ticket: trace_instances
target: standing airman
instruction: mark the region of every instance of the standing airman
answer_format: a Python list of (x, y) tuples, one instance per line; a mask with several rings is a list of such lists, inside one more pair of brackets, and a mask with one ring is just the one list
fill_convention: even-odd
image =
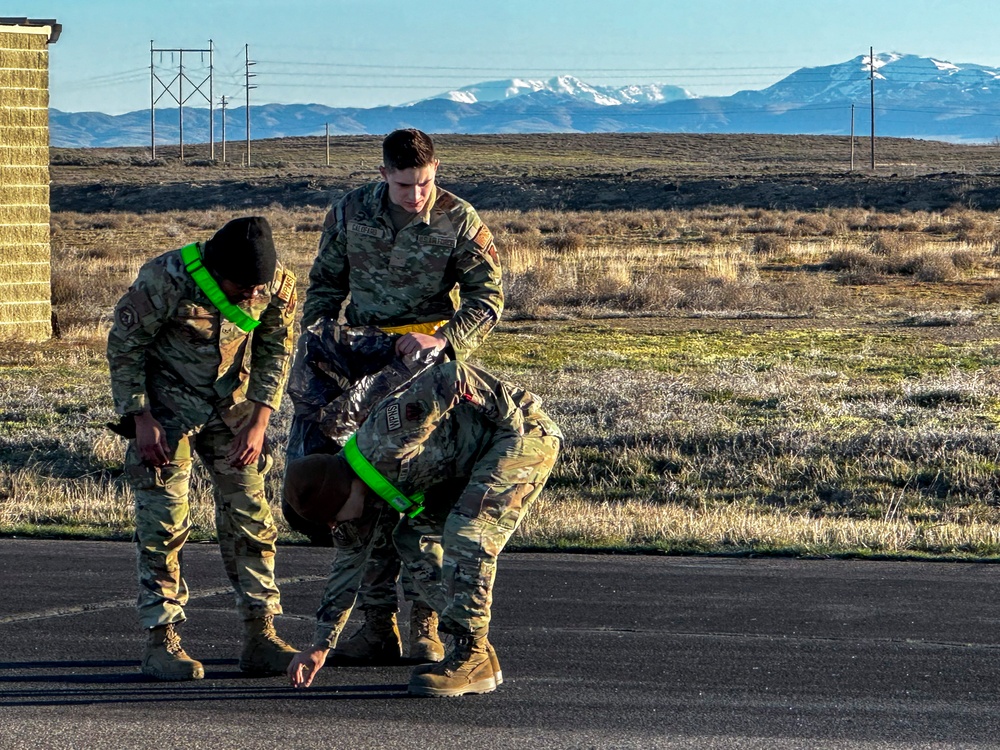
[(193, 454), (197, 452), (213, 480), (218, 539), (226, 572), (233, 587), (244, 624), (244, 642), (239, 664), (242, 671), (258, 674), (284, 673), (295, 651), (275, 634), (272, 617), (282, 611), (273, 571), (277, 530), (265, 496), (264, 477), (271, 463), (264, 436), (271, 414), (278, 408), (292, 352), (295, 276), (277, 262), (270, 226), (263, 217), (243, 217), (227, 223), (209, 240), (166, 253), (143, 265), (134, 283), (116, 305), (107, 347), (115, 409), (123, 417), (114, 430), (130, 438), (124, 466), (135, 496), (139, 620), (148, 637), (141, 668), (144, 674), (166, 681), (203, 678), (203, 664), (185, 654), (176, 627), (184, 621), (188, 590), (181, 570), (181, 553), (191, 527), (188, 498)]
[[(435, 185), (438, 164), (432, 140), (418, 129), (396, 130), (383, 140), (382, 182), (370, 184), (346, 194), (328, 213), (303, 308), (303, 331), (288, 389), (295, 407), (287, 452), (288, 462), (304, 455), (337, 452), (379, 399), (430, 365), (448, 359), (464, 360), (478, 347), (500, 318), (503, 306), (501, 270), (492, 235), (471, 205)], [(398, 608), (395, 582), (401, 568), (391, 540), (377, 529), (359, 599), (365, 623), (338, 651), (338, 656), (352, 660), (381, 661), (398, 659), (403, 651), (396, 619)], [(402, 582), (405, 598), (415, 603), (411, 611), (409, 657), (432, 661), (440, 660), (444, 654), (432, 609), (420, 602), (404, 571)], [(330, 542), (329, 528), (303, 520), (285, 503), (283, 509), (290, 525), (318, 543)]]

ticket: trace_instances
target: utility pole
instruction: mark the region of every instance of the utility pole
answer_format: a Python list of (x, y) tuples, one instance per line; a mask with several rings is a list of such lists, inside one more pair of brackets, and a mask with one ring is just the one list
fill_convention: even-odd
[(329, 167), (330, 165), (330, 140), (329, 123), (326, 123), (325, 127), (326, 155), (326, 166)]
[[(208, 49), (163, 48), (157, 49), (151, 39), (150, 46), (150, 93), (151, 97), (150, 116), (151, 150), (152, 158), (155, 158), (155, 106), (164, 95), (168, 95), (179, 107), (178, 120), (180, 158), (184, 159), (184, 142), (183, 109), (188, 100), (197, 95), (205, 99), (209, 106), (209, 139), (213, 149), (212, 154), (214, 159), (214, 134), (212, 130), (214, 117), (213, 82), (214, 74), (213, 59), (214, 45), (210, 39)], [(208, 74), (202, 81), (193, 81), (185, 71), (184, 53), (201, 53), (203, 61), (205, 52), (209, 55)], [(166, 82), (157, 74), (154, 53), (178, 54), (178, 66), (176, 75)], [(192, 85), (192, 91), (185, 96), (183, 85), (185, 81)], [(157, 82), (162, 89), (157, 96)], [(207, 84), (208, 94), (202, 89)], [(175, 84), (177, 89), (175, 94), (174, 89)]]
[(870, 66), (870, 87), (871, 109), (871, 170), (875, 171), (875, 100), (874, 75), (875, 71), (873, 47), (870, 47), (870, 56), (869, 60)]
[(256, 64), (250, 61), (248, 43), (245, 47), (246, 60), (245, 65), (246, 91), (246, 166), (249, 167), (251, 163), (251, 130), (250, 107), (250, 90), (257, 87), (250, 84), (250, 79), (256, 75), (250, 73), (250, 66)]
[(214, 120), (214, 42), (210, 38), (209, 43), (209, 93), (208, 97), (209, 105), (209, 132), (210, 154), (210, 159), (213, 163), (215, 159)]
[(179, 157), (183, 162), (184, 156), (183, 114), (183, 105), (184, 101), (183, 92), (183, 82), (184, 78), (183, 61), (183, 52), (181, 52), (179, 59), (179, 74), (177, 78), (178, 84), (178, 98), (179, 106), (178, 113), (179, 143)]
[(855, 106), (852, 102), (851, 109), (850, 145), (850, 152), (851, 156), (850, 163), (850, 171), (853, 172), (855, 168)]
[(221, 98), (222, 122), (222, 163), (226, 163), (226, 111), (227, 99), (224, 94)]
[(154, 56), (153, 39), (150, 43), (150, 122), (151, 148), (151, 160), (156, 160), (155, 143), (155, 107), (154, 78)]

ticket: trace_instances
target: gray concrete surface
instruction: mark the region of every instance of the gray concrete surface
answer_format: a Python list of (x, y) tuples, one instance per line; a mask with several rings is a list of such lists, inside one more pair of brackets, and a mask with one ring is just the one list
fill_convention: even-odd
[[(131, 544), (0, 539), (0, 748), (474, 748), (1000, 748), (1000, 635), (997, 631), (998, 566), (986, 564), (630, 556), (506, 554), (500, 563), (492, 635), (507, 682), (491, 695), (422, 700), (405, 695), (411, 666), (326, 668), (310, 690), (292, 690), (283, 678), (246, 678), (238, 672), (239, 626), (217, 551), (213, 545), (188, 545), (184, 562), (192, 597), (183, 634), (187, 651), (206, 663), (206, 680), (175, 684), (148, 682), (137, 671), (141, 642), (134, 620), (134, 553)], [(329, 550), (282, 546), (277, 560), (286, 614), (279, 619), (279, 632), (296, 645), (306, 645), (330, 557)]]

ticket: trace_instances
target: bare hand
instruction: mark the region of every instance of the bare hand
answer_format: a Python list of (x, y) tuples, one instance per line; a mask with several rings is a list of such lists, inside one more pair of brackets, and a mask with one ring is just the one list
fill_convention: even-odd
[(154, 418), (150, 412), (146, 411), (135, 415), (136, 441), (136, 446), (142, 461), (150, 466), (166, 466), (170, 461), (170, 450), (166, 438), (165, 431), (160, 422)]
[(311, 685), (315, 676), (325, 663), (329, 650), (323, 647), (313, 647), (309, 650), (298, 652), (287, 669), (287, 673), (293, 687), (298, 688), (306, 688)]
[(446, 338), (440, 334), (436, 334), (432, 335), (419, 333), (407, 333), (399, 338), (396, 342), (395, 349), (397, 355), (401, 357), (418, 353), (423, 350), (430, 349), (438, 351), (444, 348), (448, 343)]
[(257, 462), (263, 450), (266, 430), (272, 410), (270, 407), (260, 404), (255, 404), (255, 408), (250, 420), (237, 434), (232, 447), (226, 457), (229, 464), (235, 467), (245, 467)]

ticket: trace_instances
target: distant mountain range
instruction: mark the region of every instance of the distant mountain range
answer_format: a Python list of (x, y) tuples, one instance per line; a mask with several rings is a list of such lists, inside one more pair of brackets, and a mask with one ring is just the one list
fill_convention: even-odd
[[(382, 134), (400, 127), (416, 127), (434, 133), (635, 132), (821, 134), (844, 135), (851, 133), (853, 104), (856, 135), (870, 134), (870, 71), (874, 66), (876, 135), (933, 139), (957, 142), (992, 142), (1000, 137), (1000, 69), (903, 54), (877, 54), (871, 67), (868, 55), (834, 65), (801, 69), (765, 89), (742, 91), (727, 97), (699, 97), (680, 87), (662, 84), (613, 87), (591, 85), (569, 75), (545, 80), (513, 79), (480, 83), (401, 106), (366, 108), (335, 108), (316, 104), (302, 105), (269, 104), (250, 107), (252, 137), (257, 138), (323, 135), (326, 125), (337, 135)], [(50, 109), (52, 146), (101, 147), (145, 145), (149, 144), (149, 109), (114, 116), (95, 112), (69, 113)], [(208, 141), (209, 110), (184, 108), (185, 143)], [(176, 109), (156, 109), (157, 144), (178, 143), (178, 113)], [(231, 141), (245, 138), (246, 108), (227, 109), (227, 136)], [(221, 110), (215, 110), (215, 137), (221, 139)]]
[(618, 87), (593, 86), (567, 74), (546, 80), (514, 79), (486, 82), (443, 93), (431, 98), (470, 104), (504, 100), (528, 93), (546, 91), (581, 101), (608, 106), (628, 104), (659, 103), (683, 99), (695, 98), (693, 94), (680, 87), (663, 84), (630, 85)]

